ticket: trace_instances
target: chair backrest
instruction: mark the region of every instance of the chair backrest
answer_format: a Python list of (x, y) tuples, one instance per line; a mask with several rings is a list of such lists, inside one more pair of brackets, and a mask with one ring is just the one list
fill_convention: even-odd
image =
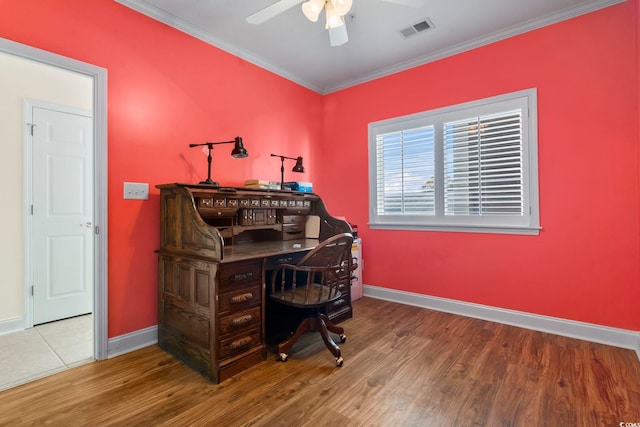
[(322, 242), (295, 265), (281, 265), (273, 271), (271, 283), (271, 298), (295, 306), (305, 306), (316, 305), (331, 301), (341, 296), (340, 287), (350, 285), (352, 257), (351, 253), (353, 237), (350, 233), (342, 233), (331, 237)]
[(353, 240), (353, 236), (348, 233), (342, 233), (331, 237), (323, 241), (298, 262), (296, 266), (321, 267), (331, 267), (340, 266), (343, 261), (351, 258), (351, 252)]

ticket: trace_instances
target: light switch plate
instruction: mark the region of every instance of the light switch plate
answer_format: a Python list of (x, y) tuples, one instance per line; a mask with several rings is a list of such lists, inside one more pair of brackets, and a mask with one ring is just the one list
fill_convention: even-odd
[(148, 183), (144, 183), (124, 182), (124, 199), (148, 200), (149, 194), (149, 187)]

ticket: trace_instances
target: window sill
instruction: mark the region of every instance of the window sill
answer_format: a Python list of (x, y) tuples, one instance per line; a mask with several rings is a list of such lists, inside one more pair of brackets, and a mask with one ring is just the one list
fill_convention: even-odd
[(434, 225), (400, 224), (370, 223), (368, 227), (372, 229), (391, 230), (431, 231), (446, 232), (462, 232), (475, 233), (498, 234), (527, 235), (539, 235), (541, 227), (504, 226), (499, 227), (495, 226), (486, 226)]

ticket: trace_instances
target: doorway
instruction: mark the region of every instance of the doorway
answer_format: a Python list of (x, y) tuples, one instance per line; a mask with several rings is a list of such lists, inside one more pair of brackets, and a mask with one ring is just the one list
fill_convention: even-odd
[[(107, 71), (102, 68), (7, 40), (0, 38), (0, 52), (81, 75), (90, 77), (92, 81), (93, 101), (93, 116), (91, 120), (93, 156), (95, 160), (91, 202), (93, 206), (93, 219), (92, 223), (93, 239), (91, 246), (95, 261), (89, 284), (91, 291), (90, 295), (93, 326), (93, 359), (103, 359), (108, 356), (107, 317), (107, 179), (107, 105), (106, 97)], [(31, 255), (25, 250), (23, 263), (25, 280), (24, 293), (24, 311), (23, 315), (25, 327), (33, 324), (33, 312), (30, 303), (30, 285), (32, 278), (30, 272)], [(25, 194), (31, 183), (31, 177), (27, 175), (25, 166), (24, 186)], [(28, 242), (31, 237), (25, 229), (24, 242)], [(25, 217), (30, 209), (30, 205), (24, 204)]]

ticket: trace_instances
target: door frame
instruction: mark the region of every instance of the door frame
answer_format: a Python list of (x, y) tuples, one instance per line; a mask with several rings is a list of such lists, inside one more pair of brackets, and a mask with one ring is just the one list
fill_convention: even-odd
[[(99, 233), (95, 236), (94, 251), (95, 264), (93, 290), (94, 358), (98, 360), (107, 359), (108, 353), (108, 222), (107, 139), (107, 70), (103, 68), (22, 44), (5, 39), (0, 38), (0, 51), (20, 57), (92, 77), (93, 83), (94, 162), (95, 179), (94, 184), (94, 202), (95, 224), (99, 229)], [(25, 234), (24, 270), (25, 280), (30, 279), (28, 265), (26, 231)], [(25, 283), (24, 314), (31, 313), (28, 306), (31, 300), (27, 293), (28, 287)], [(23, 208), (25, 217), (30, 211), (30, 202), (25, 201)], [(23, 194), (26, 194), (27, 172), (25, 167), (25, 176), (23, 180)]]

